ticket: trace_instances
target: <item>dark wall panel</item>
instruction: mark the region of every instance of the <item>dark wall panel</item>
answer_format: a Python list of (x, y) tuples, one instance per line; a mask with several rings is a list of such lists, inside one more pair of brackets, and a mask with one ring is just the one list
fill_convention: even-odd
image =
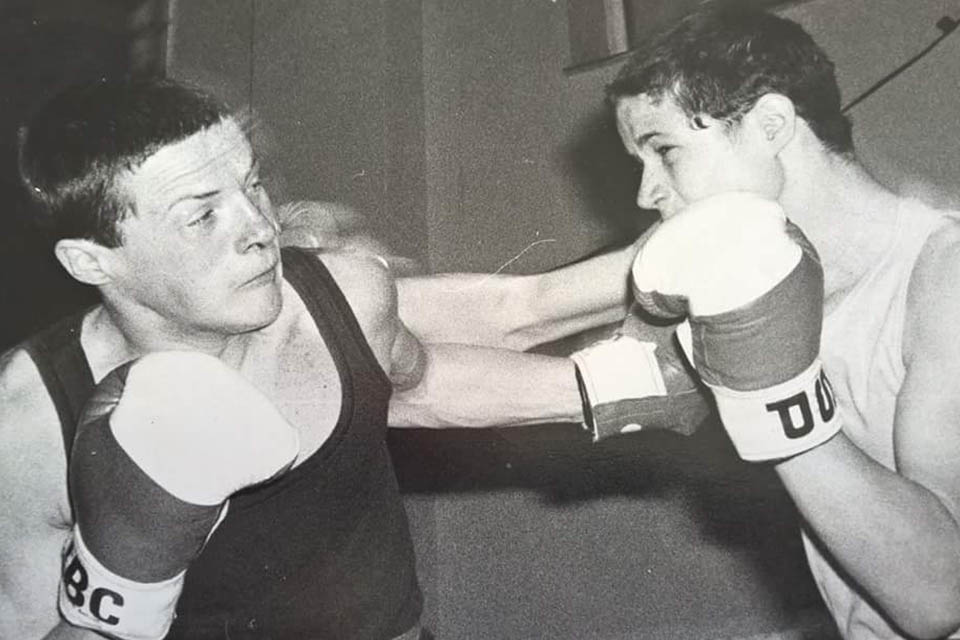
[(95, 292), (70, 279), (53, 257), (51, 245), (33, 225), (16, 176), (16, 130), (41, 103), (69, 84), (110, 76), (162, 73), (166, 41), (167, 0), (144, 0), (119, 3), (109, 0), (36, 0), (0, 3), (0, 203), (0, 297), (0, 349), (8, 346), (59, 317), (95, 301)]

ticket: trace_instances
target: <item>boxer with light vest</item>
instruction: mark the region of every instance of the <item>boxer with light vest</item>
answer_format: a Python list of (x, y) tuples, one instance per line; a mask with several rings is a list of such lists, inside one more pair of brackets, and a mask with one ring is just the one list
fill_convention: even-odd
[[(955, 212), (939, 210), (885, 187), (860, 163), (830, 57), (797, 22), (741, 4), (708, 3), (641, 45), (606, 88), (625, 150), (641, 165), (637, 206), (658, 211), (663, 219), (641, 250), (631, 269), (638, 299), (653, 312), (687, 317), (687, 346), (700, 377), (711, 388), (728, 435), (743, 459), (771, 464), (802, 516), (802, 539), (812, 575), (840, 635), (849, 640), (960, 637), (960, 392), (960, 344), (953, 329), (960, 318), (960, 231)], [(905, 138), (897, 146), (916, 149), (916, 140)]]

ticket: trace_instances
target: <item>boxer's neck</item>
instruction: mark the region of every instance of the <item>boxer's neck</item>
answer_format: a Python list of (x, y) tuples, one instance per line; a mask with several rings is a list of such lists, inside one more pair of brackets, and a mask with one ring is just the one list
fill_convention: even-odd
[(900, 199), (873, 179), (859, 163), (809, 148), (786, 154), (784, 160), (786, 179), (780, 200), (788, 215), (804, 232), (818, 250), (824, 269), (826, 302), (828, 311), (878, 262), (894, 238), (896, 215)]
[(156, 330), (152, 326), (136, 322), (136, 318), (121, 314), (104, 302), (85, 316), (81, 332), (81, 343), (95, 381), (99, 380), (117, 366), (147, 353), (168, 350), (200, 351), (218, 357), (226, 353), (241, 353), (243, 348), (230, 348), (236, 342), (244, 342), (247, 338), (246, 334), (218, 336), (205, 340), (191, 339), (191, 336), (178, 335)]

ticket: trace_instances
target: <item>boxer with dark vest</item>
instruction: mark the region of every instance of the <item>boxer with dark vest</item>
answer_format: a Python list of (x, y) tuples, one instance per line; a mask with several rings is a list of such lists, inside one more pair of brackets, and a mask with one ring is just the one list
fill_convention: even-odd
[[(566, 311), (533, 331), (502, 312), (503, 293), (526, 299), (531, 279), (482, 275), (410, 276), (399, 287), (391, 269), (407, 264), (372, 254), (371, 244), (337, 238), (326, 247), (281, 247), (281, 240), (310, 245), (319, 237), (295, 228), (310, 216), (290, 209), (283, 230), (259, 176), (259, 162), (239, 121), (215, 99), (169, 80), (100, 81), (68, 89), (38, 111), (21, 135), (20, 172), (38, 218), (51, 232), (54, 254), (71, 277), (98, 289), (102, 302), (39, 333), (0, 359), (0, 478), (7, 513), (0, 521), (0, 636), (23, 638), (329, 638), (367, 640), (414, 640), (420, 636), (422, 603), (410, 534), (385, 438), (389, 426), (503, 426), (565, 421), (585, 425), (596, 438), (638, 428), (665, 428), (688, 433), (705, 414), (707, 403), (668, 333), (624, 326), (613, 353), (600, 346), (568, 358), (518, 350), (624, 314), (627, 279), (602, 287), (618, 301), (570, 321)], [(632, 248), (603, 259), (626, 271)], [(634, 379), (633, 353), (644, 354)], [(673, 393), (689, 400), (673, 406)]]

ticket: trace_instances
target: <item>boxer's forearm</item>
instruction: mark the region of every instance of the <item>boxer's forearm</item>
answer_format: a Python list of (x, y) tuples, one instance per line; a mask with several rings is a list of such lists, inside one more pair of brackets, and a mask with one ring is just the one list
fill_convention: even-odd
[(960, 527), (936, 495), (921, 485), (891, 471), (869, 458), (841, 433), (825, 444), (777, 465), (777, 471), (806, 521), (837, 561), (893, 621), (917, 637), (940, 637), (960, 628)]
[(546, 273), (528, 276), (456, 273), (398, 279), (399, 313), (405, 324), (424, 342), (452, 342), (521, 350), (562, 338), (587, 329), (623, 320), (631, 300), (627, 273), (636, 248), (632, 246)]
[(527, 302), (529, 313), (526, 324), (515, 328), (515, 333), (522, 337), (526, 348), (560, 339), (598, 326), (623, 321), (633, 301), (629, 278), (629, 268), (636, 253), (635, 245), (546, 273), (531, 277)]
[(569, 359), (454, 344), (425, 345), (427, 352), (427, 364), (421, 382), (412, 389), (395, 392), (391, 400), (389, 424), (395, 427), (500, 427), (541, 423), (578, 422), (582, 421), (582, 404), (576, 382), (573, 363)]

